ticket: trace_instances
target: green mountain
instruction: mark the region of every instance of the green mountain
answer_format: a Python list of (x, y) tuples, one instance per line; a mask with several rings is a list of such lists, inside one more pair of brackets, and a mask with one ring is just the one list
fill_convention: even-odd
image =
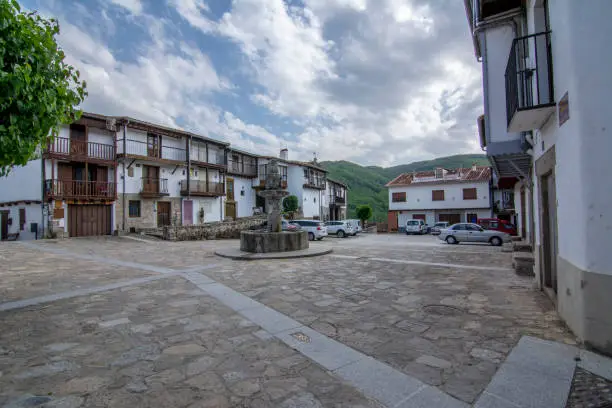
[(330, 178), (346, 183), (349, 187), (348, 196), (349, 200), (348, 211), (348, 218), (355, 218), (356, 206), (369, 203), (373, 209), (373, 219), (377, 221), (383, 221), (387, 220), (388, 202), (388, 194), (385, 184), (401, 174), (409, 172), (431, 170), (437, 167), (450, 168), (469, 167), (473, 164), (482, 165), (490, 165), (485, 155), (477, 154), (467, 154), (444, 157), (385, 168), (377, 166), (363, 166), (347, 161), (331, 161), (321, 162), (320, 165), (326, 169)]

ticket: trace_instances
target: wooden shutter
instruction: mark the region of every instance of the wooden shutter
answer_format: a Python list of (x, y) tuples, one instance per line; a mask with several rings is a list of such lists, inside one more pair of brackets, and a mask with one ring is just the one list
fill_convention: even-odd
[(445, 197), (444, 196), (444, 190), (432, 190), (432, 201), (444, 201)]
[(463, 199), (466, 200), (476, 200), (477, 198), (477, 189), (475, 188), (464, 188), (463, 191)]
[(26, 223), (26, 212), (25, 208), (20, 208), (19, 211), (19, 218), (20, 230), (23, 231)]
[(406, 192), (394, 192), (396, 193), (392, 193), (392, 202), (405, 202), (406, 200)]

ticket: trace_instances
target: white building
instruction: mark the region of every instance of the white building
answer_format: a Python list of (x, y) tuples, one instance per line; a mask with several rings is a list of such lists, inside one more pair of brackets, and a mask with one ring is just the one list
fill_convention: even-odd
[(161, 227), (167, 225), (190, 225), (222, 220), (224, 216), (225, 174), (227, 169), (225, 151), (229, 144), (191, 133), (154, 124), (131, 118), (117, 118), (118, 195), (116, 217), (116, 229), (126, 231)]
[[(326, 196), (326, 170), (314, 163), (310, 162), (293, 161), (288, 159), (288, 149), (282, 149), (278, 158), (277, 158), (281, 174), (283, 187), (298, 198), (299, 212), (303, 218), (323, 219), (328, 210), (328, 200)], [(267, 170), (267, 163), (274, 157), (266, 156), (258, 157), (259, 168), (258, 179), (254, 181), (254, 185), (258, 191), (264, 187)], [(257, 206), (263, 208), (265, 204), (261, 197), (257, 197)]]
[(426, 224), (431, 225), (439, 221), (447, 221), (452, 223), (463, 222), (476, 222), (477, 218), (491, 218), (491, 171), (489, 167), (472, 166), (472, 168), (451, 170), (440, 168), (434, 170), (402, 174), (386, 184), (389, 192), (389, 203), (388, 222), (390, 231), (403, 231), (408, 220), (413, 219), (424, 219)]
[(464, 0), (477, 58), (482, 61), (485, 115), (481, 125), (481, 141), (498, 177), (516, 177), (520, 180), (515, 187), (515, 209), (523, 222), (521, 234), (533, 244), (535, 260), (535, 281), (554, 300), (559, 313), (576, 335), (589, 346), (612, 354), (612, 275), (609, 237), (612, 230), (612, 187), (605, 173), (612, 148), (612, 106), (608, 102), (612, 84), (609, 68), (612, 62), (612, 50), (608, 44), (612, 34), (612, 3), (607, 0), (578, 1), (570, 0), (488, 0)]
[(254, 182), (258, 185), (258, 156), (232, 147), (228, 151), (228, 163), (226, 183), (226, 187), (225, 216), (233, 219), (252, 216), (257, 206), (257, 200)]

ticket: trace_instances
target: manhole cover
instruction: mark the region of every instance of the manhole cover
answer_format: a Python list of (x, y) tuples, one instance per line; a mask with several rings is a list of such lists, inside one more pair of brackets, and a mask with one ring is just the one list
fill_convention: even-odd
[(301, 332), (295, 332), (297, 333), (292, 333), (291, 336), (303, 343), (310, 343), (311, 340), (310, 337), (305, 334)]
[(457, 307), (446, 305), (441, 305), (437, 304), (435, 305), (427, 305), (423, 307), (424, 311), (430, 314), (448, 316), (454, 316), (463, 314), (466, 312), (462, 309)]

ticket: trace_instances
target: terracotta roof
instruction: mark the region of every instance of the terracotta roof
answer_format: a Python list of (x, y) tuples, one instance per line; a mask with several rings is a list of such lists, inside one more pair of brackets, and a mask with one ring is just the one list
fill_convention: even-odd
[(314, 164), (311, 162), (307, 162), (290, 160), (286, 160), (275, 156), (258, 156), (261, 158), (271, 160), (271, 159), (275, 159), (280, 162), (297, 165), (301, 166), (308, 167), (327, 173), (327, 170), (319, 166)]
[(470, 182), (485, 182), (490, 180), (492, 175), (490, 167), (484, 166), (477, 166), (473, 168), (446, 169), (446, 178), (441, 179), (425, 180), (415, 182), (414, 179), (425, 179), (435, 177), (435, 171), (421, 171), (413, 173), (405, 173), (398, 176), (385, 185), (386, 187), (409, 186), (413, 184), (417, 185), (438, 184), (446, 184)]

